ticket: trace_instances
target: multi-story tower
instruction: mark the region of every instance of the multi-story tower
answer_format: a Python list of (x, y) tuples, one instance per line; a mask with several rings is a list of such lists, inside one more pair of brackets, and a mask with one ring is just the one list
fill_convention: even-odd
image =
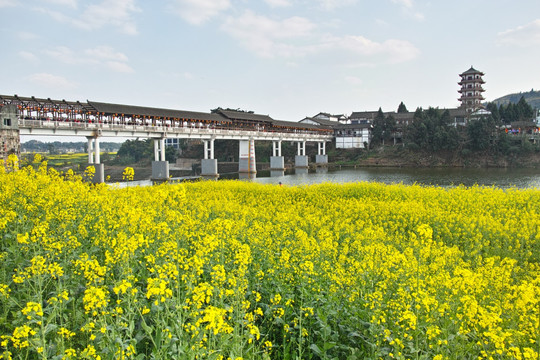
[(458, 91), (462, 96), (458, 99), (461, 103), (461, 107), (466, 109), (470, 113), (474, 112), (475, 110), (483, 108), (482, 102), (485, 98), (481, 95), (485, 91), (481, 85), (485, 83), (482, 78), (485, 74), (475, 69), (471, 65), (470, 69), (460, 74), (461, 80), (458, 84), (461, 85), (461, 89)]

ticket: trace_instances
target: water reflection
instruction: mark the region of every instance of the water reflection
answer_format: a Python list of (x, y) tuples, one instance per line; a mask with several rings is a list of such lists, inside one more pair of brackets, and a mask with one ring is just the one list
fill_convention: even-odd
[(309, 171), (308, 168), (295, 168), (295, 175), (300, 176), (308, 175)]
[(252, 180), (257, 178), (257, 174), (255, 173), (247, 173), (243, 172), (245, 173), (240, 173), (238, 174), (238, 178), (241, 180)]
[[(307, 169), (297, 169), (293, 171), (265, 170), (250, 174), (224, 174), (218, 179), (241, 179), (266, 184), (301, 185), (321, 183), (379, 182), (389, 184), (416, 184), (430, 186), (439, 186), (446, 187), (462, 185), (467, 186), (479, 185), (486, 186), (493, 186), (501, 188), (540, 188), (540, 169), (497, 169), (493, 168), (485, 169), (443, 168), (384, 168), (330, 169), (322, 167), (311, 171)], [(150, 180), (117, 184), (121, 187), (128, 186), (144, 186), (153, 185)], [(173, 181), (191, 181), (193, 177), (172, 179)]]
[(514, 187), (521, 188), (540, 188), (540, 169), (497, 169), (493, 168), (485, 169), (441, 168), (367, 168), (332, 170), (325, 168), (319, 168), (314, 171), (307, 173), (303, 171), (299, 173), (297, 168), (294, 174), (287, 175), (278, 179), (265, 177), (259, 177), (253, 181), (260, 183), (280, 183), (290, 185), (297, 185), (321, 183), (327, 182), (338, 183), (361, 182), (380, 182), (388, 184), (417, 184), (431, 186), (440, 186), (444, 187), (461, 185), (468, 186), (479, 185), (506, 188)]
[(270, 177), (280, 177), (285, 176), (285, 171), (283, 170), (270, 170)]

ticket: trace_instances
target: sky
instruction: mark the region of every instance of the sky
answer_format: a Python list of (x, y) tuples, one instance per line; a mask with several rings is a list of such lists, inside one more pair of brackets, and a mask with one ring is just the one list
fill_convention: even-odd
[(402, 100), (411, 112), (418, 107), (454, 108), (458, 106), (459, 74), (472, 67), (485, 73), (485, 98), (489, 101), (510, 93), (540, 89), (540, 0), (530, 0), (244, 0), (0, 0), (0, 94), (84, 101), (89, 100), (105, 102), (206, 112), (217, 107), (239, 109), (269, 115), (274, 119), (296, 121), (323, 112), (349, 115), (355, 111), (395, 111)]

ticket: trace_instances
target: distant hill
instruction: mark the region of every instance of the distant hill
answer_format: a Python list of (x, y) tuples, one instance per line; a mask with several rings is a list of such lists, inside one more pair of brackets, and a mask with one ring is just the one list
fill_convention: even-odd
[(502, 105), (506, 105), (510, 103), (518, 103), (521, 97), (523, 96), (526, 102), (533, 108), (540, 109), (540, 91), (532, 90), (528, 92), (523, 92), (511, 94), (498, 98), (492, 101), (494, 103), (498, 106)]

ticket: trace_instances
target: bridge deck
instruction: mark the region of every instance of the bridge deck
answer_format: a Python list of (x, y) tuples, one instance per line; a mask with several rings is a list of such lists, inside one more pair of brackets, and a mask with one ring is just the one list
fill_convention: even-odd
[(286, 129), (279, 131), (257, 127), (250, 129), (235, 128), (204, 124), (189, 124), (189, 126), (174, 126), (138, 125), (65, 121), (37, 120), (19, 119), (18, 124), (21, 135), (32, 135), (79, 136), (128, 137), (157, 138), (213, 139), (263, 140), (276, 141), (331, 141), (333, 138), (332, 134), (315, 132), (310, 130)]
[(20, 135), (40, 135), (89, 136), (165, 138), (277, 140), (292, 141), (330, 141), (333, 137), (333, 129), (329, 126), (315, 125), (289, 121), (276, 120), (267, 115), (262, 115), (247, 111), (217, 108), (208, 113), (117, 104), (88, 101), (84, 102), (76, 101), (56, 100), (4, 95), (0, 95), (0, 108), (7, 105), (16, 110)]

